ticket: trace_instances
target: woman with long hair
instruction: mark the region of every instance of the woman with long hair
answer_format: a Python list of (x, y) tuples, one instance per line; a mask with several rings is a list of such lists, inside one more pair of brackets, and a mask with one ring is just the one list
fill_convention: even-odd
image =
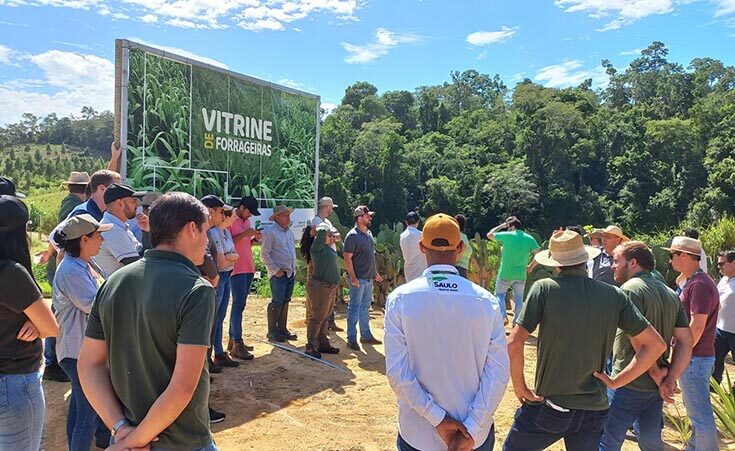
[(0, 288), (0, 377), (0, 385), (3, 389), (0, 405), (0, 449), (40, 450), (45, 411), (45, 403), (40, 370), (43, 349), (42, 338), (57, 335), (58, 325), (51, 310), (49, 302), (45, 301), (33, 276), (29, 244), (26, 227), (29, 218), (28, 209), (22, 201), (14, 196), (2, 195), (0, 199)]
[(88, 213), (68, 218), (60, 227), (53, 239), (64, 249), (64, 256), (56, 271), (53, 283), (53, 304), (59, 324), (59, 332), (56, 342), (56, 352), (60, 365), (71, 381), (71, 394), (66, 427), (68, 450), (73, 451), (88, 451), (99, 424), (99, 418), (82, 391), (77, 370), (77, 365), (88, 317), (93, 305), (98, 288), (100, 277), (91, 265), (91, 259), (99, 253), (103, 240), (101, 233), (112, 229), (112, 224), (101, 224)]

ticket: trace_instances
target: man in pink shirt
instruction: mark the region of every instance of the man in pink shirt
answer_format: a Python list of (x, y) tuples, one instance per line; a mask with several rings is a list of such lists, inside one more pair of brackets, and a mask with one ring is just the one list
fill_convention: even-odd
[(258, 202), (253, 196), (248, 196), (241, 199), (235, 212), (236, 218), (230, 229), (235, 245), (236, 250), (240, 257), (235, 263), (231, 279), (233, 298), (230, 319), (228, 352), (236, 358), (250, 361), (253, 357), (249, 351), (254, 350), (252, 346), (245, 345), (242, 338), (242, 318), (248, 296), (254, 276), (255, 268), (251, 247), (254, 240), (260, 240), (260, 232), (251, 226), (250, 220), (251, 216), (260, 216), (258, 209)]

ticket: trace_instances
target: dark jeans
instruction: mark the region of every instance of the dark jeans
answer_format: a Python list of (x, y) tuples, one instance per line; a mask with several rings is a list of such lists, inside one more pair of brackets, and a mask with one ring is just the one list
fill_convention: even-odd
[(272, 276), (269, 281), (272, 294), (272, 304), (285, 304), (290, 302), (293, 293), (295, 282), (295, 274), (289, 277), (285, 274), (280, 277)]
[[(715, 342), (715, 360), (713, 373), (712, 375), (717, 382), (721, 383), (724, 370), (725, 358), (729, 352), (735, 360), (735, 334), (718, 329), (717, 328)], [(731, 382), (735, 382), (735, 380), (731, 378)]]
[(597, 411), (573, 410), (566, 412), (560, 412), (545, 404), (523, 404), (516, 412), (514, 422), (503, 446), (503, 450), (543, 450), (559, 440), (564, 438), (565, 448), (569, 451), (598, 451), (600, 441), (608, 416), (608, 410)]
[(609, 418), (604, 430), (600, 445), (600, 451), (620, 450), (625, 439), (627, 430), (637, 420), (638, 424), (636, 430), (639, 448), (643, 451), (656, 450), (664, 451), (664, 443), (661, 438), (663, 401), (658, 392), (644, 392), (623, 388), (615, 390), (608, 390), (608, 398), (610, 402)]
[[(476, 451), (492, 451), (494, 447), (495, 439), (495, 435), (494, 424), (491, 429), (485, 442), (479, 447), (474, 449)], [(406, 442), (399, 434), (397, 440), (397, 451), (419, 451)]]
[(217, 307), (214, 332), (213, 341), (213, 346), (215, 355), (219, 355), (224, 353), (222, 342), (223, 334), (223, 323), (226, 315), (231, 293), (230, 277), (231, 271), (223, 271), (219, 273), (219, 283), (216, 289), (216, 303)]
[(71, 381), (71, 393), (66, 425), (67, 441), (68, 447), (70, 451), (88, 451), (91, 447), (93, 438), (100, 422), (96, 413), (88, 401), (81, 387), (77, 370), (77, 359), (65, 358), (60, 362), (60, 365)]
[(254, 277), (254, 273), (243, 273), (231, 276), (232, 298), (232, 304), (230, 316), (229, 336), (233, 341), (242, 342), (242, 322), (243, 314)]

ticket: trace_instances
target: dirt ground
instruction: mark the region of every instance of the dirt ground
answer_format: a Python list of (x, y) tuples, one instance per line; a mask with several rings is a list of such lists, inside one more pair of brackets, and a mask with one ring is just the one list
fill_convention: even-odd
[[(255, 346), (255, 359), (212, 376), (211, 405), (227, 415), (225, 421), (212, 426), (217, 446), (222, 450), (394, 450), (397, 430), (397, 403), (386, 379), (383, 346), (364, 346), (360, 353), (346, 349), (346, 336), (344, 332), (331, 334), (332, 344), (341, 349), (341, 354), (324, 356), (327, 360), (342, 369), (335, 369), (273, 346), (264, 339), (267, 327), (265, 316), (267, 299), (251, 297), (248, 301), (244, 322), (245, 342)], [(50, 451), (66, 449), (65, 423), (70, 384), (44, 382), (47, 406), (44, 448)], [(512, 422), (518, 403), (509, 384), (504, 399), (495, 415), (496, 449), (500, 449)], [(292, 300), (289, 329), (300, 337), (293, 345), (303, 351), (306, 336), (304, 299)], [(528, 343), (526, 349), (526, 372), (529, 383), (533, 380), (535, 347)], [(376, 337), (382, 338), (383, 312), (371, 311), (371, 326)], [(663, 439), (674, 449), (682, 449), (675, 432), (667, 423)], [(346, 329), (346, 306), (341, 304), (338, 308), (337, 323)], [(639, 449), (634, 442), (626, 441), (623, 450)], [(720, 449), (735, 449), (734, 445), (723, 441)], [(548, 449), (564, 450), (564, 443), (560, 442)], [(679, 411), (684, 412), (679, 395)]]

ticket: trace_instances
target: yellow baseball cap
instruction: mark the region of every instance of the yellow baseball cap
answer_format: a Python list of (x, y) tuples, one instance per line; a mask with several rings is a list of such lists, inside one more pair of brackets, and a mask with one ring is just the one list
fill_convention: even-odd
[[(422, 232), (421, 243), (425, 248), (438, 251), (447, 251), (456, 249), (461, 242), (461, 238), (459, 224), (453, 217), (443, 213), (439, 213), (429, 217), (426, 221)], [(447, 241), (448, 245), (435, 245), (431, 243), (439, 239)]]

